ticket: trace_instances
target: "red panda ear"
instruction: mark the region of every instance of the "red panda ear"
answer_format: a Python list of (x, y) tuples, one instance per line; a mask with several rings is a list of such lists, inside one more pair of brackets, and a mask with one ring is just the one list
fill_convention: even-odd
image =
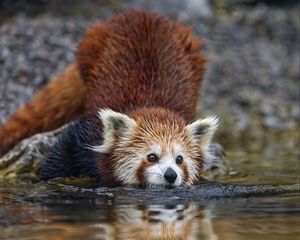
[(212, 138), (219, 124), (219, 120), (217, 116), (209, 116), (208, 118), (202, 119), (197, 120), (191, 124), (187, 125), (187, 128), (192, 140), (193, 141), (200, 144), (206, 150), (210, 144)]
[(126, 137), (127, 134), (130, 133), (136, 124), (135, 120), (131, 118), (124, 114), (108, 109), (101, 109), (99, 112), (99, 116), (102, 122), (103, 126), (103, 144), (99, 146), (94, 147), (93, 149), (98, 152), (109, 152), (116, 139), (117, 136), (122, 135), (122, 137)]

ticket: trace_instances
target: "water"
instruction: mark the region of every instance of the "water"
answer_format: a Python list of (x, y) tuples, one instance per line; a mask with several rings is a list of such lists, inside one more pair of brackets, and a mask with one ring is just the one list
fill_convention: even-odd
[[(223, 196), (218, 193), (219, 187), (212, 183), (202, 185), (203, 190), (195, 189), (144, 190), (128, 188), (114, 189), (83, 187), (58, 183), (51, 184), (2, 181), (0, 185), (0, 239), (103, 239), (208, 239), (212, 240), (219, 239), (226, 240), (245, 239), (274, 239), (295, 240), (300, 239), (300, 211), (299, 192), (289, 193), (257, 195), (235, 195)], [(218, 177), (218, 181), (237, 184), (250, 184), (291, 184), (299, 182), (299, 152), (270, 151), (258, 152), (233, 151), (227, 153), (227, 163), (230, 172), (224, 176)], [(193, 197), (192, 192), (198, 195)]]

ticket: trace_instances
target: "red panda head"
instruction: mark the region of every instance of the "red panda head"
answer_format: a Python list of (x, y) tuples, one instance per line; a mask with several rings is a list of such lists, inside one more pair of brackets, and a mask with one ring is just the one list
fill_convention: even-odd
[(130, 113), (127, 115), (113, 111), (109, 109), (103, 109), (98, 112), (103, 125), (103, 145), (93, 147), (95, 151), (103, 153), (110, 153), (111, 157), (111, 166), (114, 177), (120, 182), (126, 185), (155, 186), (166, 186), (175, 187), (184, 185), (189, 186), (196, 182), (200, 176), (204, 161), (208, 153), (208, 149), (213, 135), (218, 125), (218, 119), (215, 117), (210, 117), (188, 124), (179, 116), (175, 113), (161, 108), (146, 108)]

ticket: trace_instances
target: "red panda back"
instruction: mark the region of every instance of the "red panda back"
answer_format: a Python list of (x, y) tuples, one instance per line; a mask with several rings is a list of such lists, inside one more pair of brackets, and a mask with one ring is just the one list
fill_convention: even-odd
[(162, 107), (176, 112), (189, 122), (194, 119), (201, 80), (203, 75), (205, 59), (199, 52), (202, 44), (199, 40), (192, 37), (190, 29), (158, 15), (134, 11), (130, 11), (121, 14), (106, 22), (95, 26), (87, 31), (86, 37), (80, 42), (77, 54), (77, 62), (82, 78), (86, 81), (88, 94), (87, 107), (88, 111), (95, 111), (101, 108), (105, 107), (122, 112), (127, 112), (142, 107)]
[(90, 116), (94, 116), (94, 121), (100, 122), (96, 115), (90, 114), (105, 107), (118, 111), (128, 113), (140, 109), (160, 107), (177, 113), (187, 121), (192, 121), (195, 116), (195, 111), (205, 60), (199, 53), (201, 42), (191, 36), (190, 29), (158, 15), (134, 11), (125, 12), (102, 24), (98, 24), (87, 31), (86, 37), (80, 43), (78, 49), (76, 63), (72, 64), (55, 80), (51, 82), (35, 95), (32, 101), (21, 108), (4, 124), (0, 128), (0, 156), (4, 154), (19, 141), (36, 133), (54, 129), (86, 113)]

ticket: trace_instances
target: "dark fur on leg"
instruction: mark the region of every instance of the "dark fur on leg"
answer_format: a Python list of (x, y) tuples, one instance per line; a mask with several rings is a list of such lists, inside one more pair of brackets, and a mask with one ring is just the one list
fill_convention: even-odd
[(61, 177), (74, 177), (85, 176), (100, 180), (100, 175), (96, 165), (96, 153), (87, 147), (97, 145), (102, 141), (101, 136), (101, 132), (93, 122), (84, 117), (77, 121), (73, 122), (67, 129), (50, 152), (45, 162), (42, 167), (40, 176), (41, 180), (46, 180)]

